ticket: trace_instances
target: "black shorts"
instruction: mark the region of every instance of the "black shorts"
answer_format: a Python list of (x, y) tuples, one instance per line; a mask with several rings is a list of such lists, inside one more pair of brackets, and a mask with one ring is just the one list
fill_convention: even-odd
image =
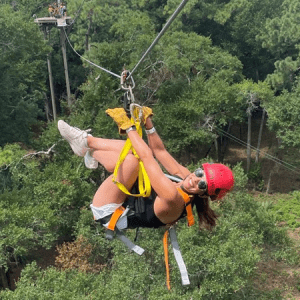
[[(154, 212), (154, 202), (157, 196), (154, 190), (152, 188), (151, 194), (148, 198), (129, 196), (127, 200), (122, 204), (126, 207), (129, 206), (131, 210), (134, 214), (129, 213), (127, 217), (128, 217), (128, 228), (146, 227), (147, 228), (156, 228), (161, 227), (167, 225), (160, 221), (157, 217)], [(132, 189), (130, 193), (138, 193), (137, 182)]]

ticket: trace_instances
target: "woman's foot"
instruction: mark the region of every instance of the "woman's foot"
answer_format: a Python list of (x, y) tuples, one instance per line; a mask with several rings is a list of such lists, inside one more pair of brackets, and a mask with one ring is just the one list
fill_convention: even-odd
[(58, 120), (58, 128), (62, 137), (66, 139), (69, 143), (72, 149), (76, 155), (83, 157), (89, 149), (87, 141), (88, 132), (91, 130), (89, 129), (85, 131), (75, 127), (72, 127), (62, 120)]
[(85, 155), (84, 158), (84, 162), (86, 167), (90, 169), (97, 169), (98, 165), (98, 161), (92, 156), (93, 152), (92, 150), (88, 150)]

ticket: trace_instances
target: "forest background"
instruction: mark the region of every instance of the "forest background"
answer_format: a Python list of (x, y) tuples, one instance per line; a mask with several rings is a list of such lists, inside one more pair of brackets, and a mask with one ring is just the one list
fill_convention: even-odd
[[(119, 89), (119, 80), (81, 59), (67, 43), (67, 51), (71, 98), (68, 103), (65, 81), (59, 29), (54, 26), (47, 34), (47, 39), (34, 21), (36, 17), (48, 16), (48, 2), (34, 0), (0, 1), (0, 131), (0, 269), (1, 299), (260, 299), (300, 299), (299, 239), (300, 213), (299, 171), (300, 165), (300, 83), (299, 79), (300, 59), (300, 3), (296, 0), (240, 0), (190, 1), (133, 75), (136, 85), (134, 92), (137, 102), (153, 108), (155, 125), (169, 151), (181, 162), (191, 169), (203, 161), (218, 161), (230, 164), (235, 173), (236, 188), (224, 201), (214, 206), (220, 216), (218, 226), (211, 232), (187, 227), (184, 221), (178, 223), (178, 239), (191, 279), (190, 287), (182, 287), (176, 265), (172, 259), (171, 292), (166, 290), (161, 230), (140, 230), (138, 243), (147, 250), (143, 258), (129, 252), (117, 241), (105, 241), (103, 229), (94, 224), (89, 207), (93, 194), (107, 175), (101, 167), (96, 170), (86, 169), (81, 158), (74, 156), (68, 144), (59, 135), (52, 108), (47, 65), (47, 56), (51, 61), (58, 118), (82, 129), (91, 128), (94, 136), (119, 138), (116, 126), (105, 115), (105, 109), (121, 106), (120, 99), (124, 92)], [(179, 4), (179, 0), (69, 0), (66, 13), (73, 18), (65, 30), (77, 54), (119, 75), (125, 67), (131, 71)], [(247, 143), (264, 149), (260, 152), (244, 147)], [(22, 269), (21, 278), (12, 275)], [(134, 238), (135, 232), (128, 231), (129, 237)], [(54, 256), (55, 263), (45, 263)]]

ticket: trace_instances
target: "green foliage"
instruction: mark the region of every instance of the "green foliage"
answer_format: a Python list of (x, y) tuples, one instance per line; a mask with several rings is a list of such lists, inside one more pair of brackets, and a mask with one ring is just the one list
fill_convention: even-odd
[(283, 198), (278, 200), (276, 204), (274, 204), (274, 209), (278, 215), (279, 221), (287, 223), (288, 227), (293, 228), (299, 228), (300, 226), (300, 192), (296, 191), (294, 192), (293, 192), (290, 199), (287, 199)]
[(0, 5), (0, 12), (1, 16), (0, 23), (0, 30), (2, 33), (0, 39), (0, 49), (1, 53), (0, 60), (0, 82), (1, 96), (0, 103), (1, 109), (0, 124), (1, 130), (0, 145), (17, 141), (28, 142), (31, 135), (30, 126), (35, 123), (37, 118), (41, 112), (39, 106), (43, 103), (44, 99), (43, 93), (45, 90), (45, 71), (46, 65), (45, 56), (48, 50), (43, 40), (42, 35), (37, 27), (30, 18), (30, 21), (20, 12), (14, 12), (8, 5)]
[(31, 251), (38, 246), (42, 246), (47, 248), (51, 246), (57, 235), (55, 228), (57, 225), (57, 221), (52, 210), (41, 203), (35, 203), (31, 201), (28, 201), (28, 195), (25, 190), (19, 191), (13, 190), (10, 192), (5, 192), (0, 195), (0, 234), (1, 238), (0, 249), (0, 264), (3, 266), (8, 266), (11, 261), (17, 261), (17, 257), (24, 257), (29, 255)]
[(91, 274), (72, 272), (59, 271), (53, 268), (51, 268), (46, 271), (42, 271), (37, 267), (36, 263), (32, 263), (22, 272), (22, 280), (18, 283), (18, 287), (16, 291), (8, 291), (0, 293), (1, 299), (19, 299), (21, 298), (25, 300), (40, 299), (48, 300), (52, 299), (59, 300), (59, 299), (74, 300), (88, 299), (89, 295), (93, 296), (95, 288), (101, 288), (101, 282), (104, 278), (100, 275), (96, 276)]
[[(30, 252), (39, 246), (50, 248), (61, 235), (72, 235), (72, 228), (78, 219), (81, 207), (90, 202), (96, 188), (88, 182), (89, 171), (84, 170), (76, 157), (72, 156), (70, 160), (71, 151), (68, 145), (68, 152), (62, 143), (58, 143), (55, 149), (55, 154), (51, 153), (47, 155), (43, 154), (31, 156), (23, 156), (24, 152), (18, 145), (6, 145), (1, 153), (1, 160), (8, 166), (0, 173), (7, 181), (1, 183), (3, 188), (0, 198), (0, 218), (1, 228), (0, 233), (1, 237), (0, 258), (1, 265), (6, 266), (19, 257), (29, 256)], [(50, 129), (43, 137), (46, 141), (44, 145), (47, 146), (54, 141), (58, 134), (56, 127), (53, 137)], [(42, 142), (38, 145), (42, 148)]]
[(20, 145), (16, 144), (9, 144), (1, 149), (0, 147), (0, 166), (5, 166), (10, 164), (18, 159), (22, 159), (21, 158), (26, 152), (26, 151), (21, 149)]
[(300, 126), (299, 128), (300, 116), (299, 96), (300, 90), (299, 79), (297, 79), (296, 83), (291, 93), (286, 90), (279, 96), (275, 98), (272, 102), (268, 103), (267, 108), (269, 118), (268, 119), (268, 124), (271, 129), (276, 132), (277, 136), (281, 139), (283, 144), (289, 146), (294, 146), (298, 147), (300, 144)]
[(257, 38), (262, 41), (262, 47), (266, 48), (276, 57), (275, 68), (275, 72), (268, 75), (267, 79), (274, 89), (281, 92), (284, 89), (291, 89), (295, 80), (299, 66), (299, 37), (298, 22), (300, 11), (299, 2), (295, 0), (287, 0), (282, 1), (281, 10), (272, 18), (267, 19), (264, 27), (261, 31)]
[[(53, 268), (42, 271), (33, 264), (27, 266), (15, 292), (5, 291), (0, 294), (1, 299), (187, 299), (278, 299), (278, 293), (263, 294), (252, 289), (250, 279), (257, 262), (267, 248), (276, 259), (297, 261), (287, 248), (291, 245), (283, 229), (276, 228), (275, 223), (286, 221), (291, 228), (299, 227), (297, 207), (298, 193), (294, 193), (291, 201), (280, 200), (273, 206), (269, 200), (259, 203), (244, 192), (248, 179), (240, 164), (233, 167), (237, 193), (228, 197), (217, 209), (221, 216), (217, 228), (211, 233), (179, 224), (178, 237), (193, 285), (182, 288), (175, 262), (171, 255), (173, 291), (167, 292), (165, 282), (162, 244), (158, 242), (164, 233), (160, 230), (141, 230), (139, 244), (147, 250), (143, 258), (129, 253), (119, 241), (107, 242), (103, 228), (94, 223), (88, 205), (97, 187), (106, 175), (102, 168), (92, 171), (84, 168), (82, 159), (74, 156), (68, 144), (61, 140), (55, 124), (50, 124), (37, 139), (33, 140), (31, 127), (40, 118), (45, 97), (47, 75), (46, 54), (52, 51), (52, 68), (57, 98), (63, 98), (65, 82), (58, 30), (51, 30), (50, 47), (46, 46), (41, 33), (32, 18), (33, 13), (41, 17), (48, 15), (47, 4), (31, 0), (13, 2), (3, 1), (0, 6), (0, 49), (1, 127), (0, 148), (0, 264), (7, 267), (20, 256), (25, 259), (37, 246), (52, 247), (57, 238), (65, 235), (74, 237), (85, 236), (92, 248), (87, 248), (88, 264), (106, 264), (106, 268), (95, 274), (74, 271), (59, 271)], [(208, 147), (216, 136), (207, 129), (208, 123), (222, 129), (232, 120), (243, 121), (251, 98), (265, 108), (268, 114), (268, 125), (282, 141), (284, 146), (299, 146), (299, 83), (297, 77), (299, 66), (298, 24), (300, 4), (295, 0), (259, 0), (201, 1), (190, 0), (180, 15), (134, 74), (136, 85), (134, 92), (137, 102), (153, 107), (155, 124), (168, 149), (179, 156), (186, 153), (190, 161), (198, 161), (202, 148)], [(85, 1), (75, 0), (68, 3), (68, 14), (77, 18), (68, 36), (78, 52), (91, 61), (120, 75), (124, 66), (129, 69), (133, 68), (180, 2), (176, 0), (123, 1), (105, 0)], [(68, 46), (68, 56), (71, 87), (77, 99), (70, 109), (63, 100), (58, 105), (62, 118), (81, 129), (92, 128), (95, 136), (119, 138), (116, 127), (105, 115), (105, 108), (120, 106), (119, 80), (79, 59)], [(52, 153), (25, 156), (26, 152), (19, 144), (8, 144), (16, 141), (31, 144), (31, 152), (48, 149), (55, 143)], [(260, 173), (258, 165), (248, 175), (256, 181)], [(128, 235), (133, 240), (135, 232), (129, 230)], [(277, 93), (275, 98), (271, 85)]]
[(245, 189), (247, 185), (248, 181), (248, 177), (243, 168), (242, 169), (242, 164), (241, 162), (237, 164), (232, 168), (232, 170), (234, 174), (234, 188), (235, 190), (239, 190), (241, 191)]
[(250, 169), (247, 175), (251, 183), (254, 184), (255, 188), (259, 190), (262, 190), (264, 186), (264, 181), (262, 175), (262, 163), (258, 163), (252, 162), (250, 168)]
[[(276, 217), (273, 211), (259, 202), (254, 201), (252, 197), (243, 193), (237, 193), (227, 197), (225, 202), (218, 208), (218, 212), (221, 216), (217, 226), (212, 232), (204, 231), (199, 232), (196, 226), (188, 228), (184, 222), (180, 222), (177, 229), (178, 238), (181, 250), (188, 268), (191, 283), (191, 287), (181, 287), (179, 272), (172, 254), (170, 254), (172, 292), (167, 291), (165, 284), (165, 274), (163, 258), (163, 248), (160, 242), (163, 234), (163, 230), (144, 229), (140, 230), (138, 244), (147, 250), (141, 257), (133, 253), (129, 253), (125, 246), (117, 240), (109, 243), (105, 241), (103, 229), (93, 225), (90, 212), (82, 209), (80, 221), (77, 226), (77, 234), (85, 234), (91, 245), (101, 245), (97, 252), (98, 256), (113, 254), (106, 261), (107, 267), (98, 273), (84, 273), (76, 271), (59, 271), (51, 268), (42, 272), (33, 264), (26, 267), (14, 292), (5, 291), (1, 293), (1, 299), (48, 299), (49, 295), (54, 299), (76, 299), (80, 296), (84, 300), (92, 297), (104, 299), (188, 299), (192, 298), (201, 299), (240, 299), (245, 294), (258, 294), (249, 288), (249, 282), (264, 245), (284, 252), (288, 241), (283, 229), (277, 228), (275, 224)], [(135, 234), (134, 230), (127, 230), (128, 238), (133, 239)]]

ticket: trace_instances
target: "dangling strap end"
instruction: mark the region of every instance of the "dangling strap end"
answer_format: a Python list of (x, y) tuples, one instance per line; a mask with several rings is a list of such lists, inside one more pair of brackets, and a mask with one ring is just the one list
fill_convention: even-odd
[(105, 235), (106, 239), (111, 240), (113, 240), (114, 236), (114, 231), (113, 231), (109, 229), (108, 228), (105, 232)]
[(171, 290), (170, 281), (170, 270), (169, 265), (168, 248), (168, 229), (167, 229), (164, 234), (163, 240), (164, 252), (165, 259), (166, 275), (166, 283), (168, 290)]

